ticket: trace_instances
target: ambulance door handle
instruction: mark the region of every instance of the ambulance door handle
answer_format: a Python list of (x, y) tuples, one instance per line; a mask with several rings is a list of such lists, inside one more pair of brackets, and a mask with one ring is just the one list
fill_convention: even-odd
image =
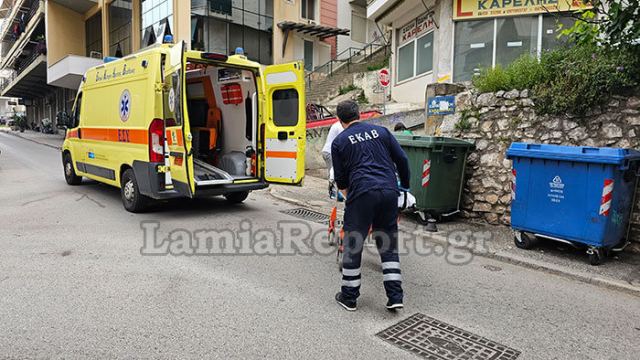
[(278, 140), (286, 140), (288, 139), (288, 135), (286, 131), (279, 131), (278, 134)]

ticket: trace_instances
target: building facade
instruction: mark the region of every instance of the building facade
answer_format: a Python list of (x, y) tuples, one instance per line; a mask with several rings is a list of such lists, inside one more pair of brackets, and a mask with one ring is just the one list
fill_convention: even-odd
[(123, 57), (146, 47), (162, 42), (164, 36), (170, 34), (178, 41), (185, 41), (188, 48), (230, 54), (241, 46), (248, 58), (266, 65), (304, 59), (307, 70), (327, 62), (337, 50), (336, 36), (349, 34), (349, 30), (337, 28), (337, 0), (0, 0), (0, 15), (4, 20), (0, 32), (0, 96), (20, 97), (27, 108), (27, 121), (35, 125), (45, 118), (55, 120), (60, 114), (70, 112), (77, 89), (86, 70), (103, 62), (104, 57)]
[(516, 1), (464, 0), (373, 0), (368, 2), (367, 16), (371, 21), (392, 27), (392, 55), (390, 65), (392, 76), (391, 94), (394, 101), (424, 104), (426, 87), (431, 82), (459, 82), (468, 81), (483, 68), (508, 65), (523, 54), (539, 56), (544, 52), (560, 45), (558, 25), (570, 26), (575, 20), (567, 14), (585, 5), (573, 0), (528, 0)]

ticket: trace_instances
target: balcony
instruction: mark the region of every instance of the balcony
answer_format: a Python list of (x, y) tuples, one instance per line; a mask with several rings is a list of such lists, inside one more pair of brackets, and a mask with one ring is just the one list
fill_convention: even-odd
[(393, 21), (404, 14), (419, 9), (420, 13), (424, 12), (424, 5), (421, 0), (369, 0), (367, 3), (367, 18), (385, 25), (390, 25), (392, 21)]
[[(10, 28), (8, 32), (3, 32), (2, 43), (3, 54), (0, 64), (0, 69), (10, 68), (11, 66), (22, 53), (22, 51), (30, 44), (32, 35), (36, 29), (44, 35), (44, 1), (33, 1), (25, 17), (22, 21), (23, 31), (15, 35)], [(7, 27), (12, 28), (11, 24)], [(3, 50), (8, 49), (6, 52)]]
[(47, 70), (47, 82), (49, 85), (71, 89), (77, 90), (86, 71), (91, 67), (99, 65), (104, 62), (100, 59), (91, 58), (75, 55), (68, 55), (49, 67)]
[(29, 57), (16, 62), (15, 69), (11, 71), (9, 76), (0, 80), (0, 96), (18, 97), (30, 99), (44, 95), (50, 88), (46, 83), (46, 54), (35, 53)]

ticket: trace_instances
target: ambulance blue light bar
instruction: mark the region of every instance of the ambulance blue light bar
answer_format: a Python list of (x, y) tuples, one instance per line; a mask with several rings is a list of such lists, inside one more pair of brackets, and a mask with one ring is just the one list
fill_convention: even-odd
[(223, 54), (207, 52), (203, 53), (202, 53), (201, 57), (204, 59), (222, 61), (226, 61), (228, 60), (228, 56)]

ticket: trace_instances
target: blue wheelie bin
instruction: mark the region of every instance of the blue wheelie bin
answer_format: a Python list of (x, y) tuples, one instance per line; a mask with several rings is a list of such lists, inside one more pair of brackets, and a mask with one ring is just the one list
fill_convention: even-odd
[(513, 160), (511, 218), (512, 227), (514, 231), (514, 240), (517, 247), (527, 249), (533, 247), (537, 237), (568, 243), (575, 246), (586, 246), (591, 264), (598, 265), (610, 250), (627, 244), (628, 239), (630, 214), (634, 203), (640, 159), (640, 152), (627, 149), (563, 146), (542, 144), (512, 143), (507, 152), (507, 157)]

